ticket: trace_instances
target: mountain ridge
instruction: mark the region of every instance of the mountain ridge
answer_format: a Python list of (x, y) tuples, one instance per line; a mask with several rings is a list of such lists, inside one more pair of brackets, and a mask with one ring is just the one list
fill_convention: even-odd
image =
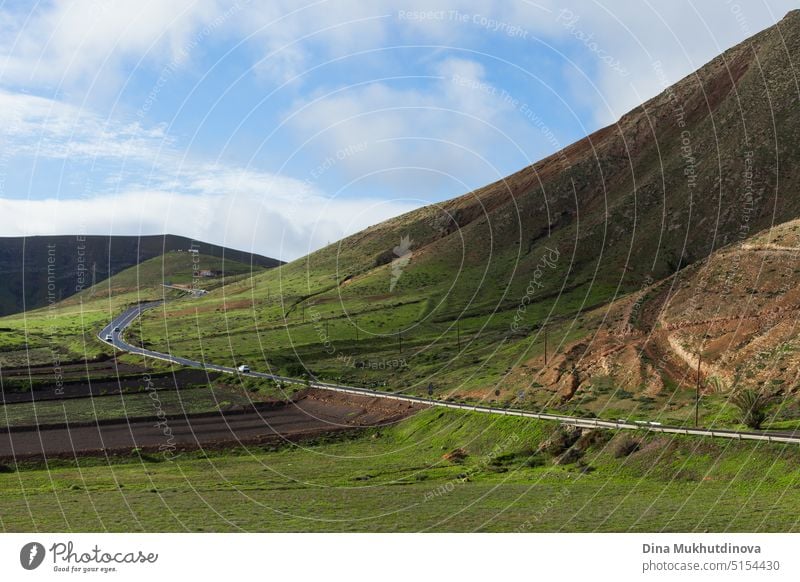
[(172, 251), (194, 249), (202, 254), (252, 265), (255, 270), (279, 266), (283, 262), (255, 254), (219, 246), (176, 235), (167, 234), (138, 236), (110, 235), (64, 235), (21, 237), (0, 237), (0, 316), (34, 309), (63, 300), (132, 266)]

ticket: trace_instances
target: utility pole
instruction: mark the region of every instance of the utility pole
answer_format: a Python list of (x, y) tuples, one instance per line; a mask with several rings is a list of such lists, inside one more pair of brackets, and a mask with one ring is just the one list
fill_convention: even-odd
[(400, 330), (398, 330), (398, 338), (399, 348), (399, 352), (402, 353), (402, 331)]
[(547, 366), (548, 355), (547, 352), (547, 328), (545, 325), (544, 330), (544, 365)]
[(303, 304), (302, 307), (302, 323), (306, 322), (305, 321), (305, 304)]
[(460, 353), (461, 349), (460, 328), (460, 320), (461, 319), (457, 320), (457, 338), (458, 350)]
[(326, 339), (330, 340), (329, 326), (329, 322), (327, 319), (326, 321)]
[(354, 317), (353, 320), (353, 322), (355, 327), (356, 339), (357, 344), (359, 341), (359, 328), (357, 322), (357, 321)]
[(696, 383), (696, 389), (695, 412), (695, 427), (698, 427), (699, 423), (699, 409), (700, 395), (701, 373), (701, 360), (702, 356), (700, 352), (698, 352), (698, 361)]

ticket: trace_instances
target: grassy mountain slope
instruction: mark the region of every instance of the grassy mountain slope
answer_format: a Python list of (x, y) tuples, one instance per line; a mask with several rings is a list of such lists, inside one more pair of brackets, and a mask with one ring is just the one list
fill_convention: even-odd
[(6, 237), (0, 238), (0, 315), (35, 309), (64, 299), (143, 261), (174, 251), (194, 248), (204, 255), (231, 260), (238, 263), (252, 264), (255, 271), (280, 265), (280, 261), (245, 252), (209, 244), (174, 235), (152, 236), (60, 236)]
[(800, 414), (798, 382), (800, 335), (796, 319), (800, 310), (800, 296), (795, 285), (798, 276), (797, 257), (800, 252), (800, 221), (794, 220), (759, 233), (742, 242), (729, 245), (705, 259), (594, 312), (586, 314), (588, 319), (601, 320), (592, 334), (568, 344), (546, 364), (540, 355), (532, 357), (508, 376), (507, 383), (521, 385), (533, 378), (543, 385), (542, 399), (567, 403), (573, 407), (614, 418), (620, 415), (677, 422), (691, 418), (699, 378), (701, 395), (700, 417), (704, 425), (735, 424), (737, 415), (728, 402), (731, 393), (740, 388), (754, 388), (775, 396), (779, 405), (772, 409), (769, 419), (775, 428), (795, 428)]
[[(580, 341), (587, 345), (609, 324), (622, 301), (703, 261), (714, 252), (771, 226), (800, 216), (798, 157), (800, 126), (798, 81), (791, 63), (800, 61), (800, 11), (791, 11), (781, 22), (726, 52), (606, 128), (505, 179), (445, 203), (427, 207), (379, 224), (280, 268), (218, 290), (188, 306), (175, 305), (146, 317), (141, 339), (153, 346), (169, 345), (172, 352), (230, 362), (248, 360), (259, 367), (294, 374), (307, 373), (364, 385), (386, 384), (388, 389), (423, 393), (432, 381), (438, 394), (541, 407), (575, 405), (572, 396), (595, 375), (606, 383), (609, 370), (595, 369), (587, 379), (579, 374)], [(680, 385), (681, 367), (647, 370), (655, 364), (642, 359), (642, 377), (625, 386), (645, 389), (651, 375), (665, 376), (661, 383)], [(653, 391), (667, 405), (679, 409), (691, 403), (691, 394)], [(639, 402), (616, 409), (600, 408), (610, 414), (638, 411)], [(551, 370), (544, 366), (545, 323), (548, 336)]]

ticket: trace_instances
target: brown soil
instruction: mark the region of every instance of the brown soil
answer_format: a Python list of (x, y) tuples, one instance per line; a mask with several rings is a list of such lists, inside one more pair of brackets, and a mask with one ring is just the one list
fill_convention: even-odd
[(145, 451), (165, 451), (173, 453), (178, 451), (275, 442), (330, 433), (384, 425), (395, 422), (421, 409), (418, 405), (369, 397), (364, 397), (317, 390), (307, 390), (293, 402), (279, 403), (257, 409), (250, 408), (239, 412), (211, 413), (162, 419), (160, 424), (156, 418), (123, 420), (74, 426), (22, 427), (0, 432), (0, 460), (39, 458), (70, 458), (89, 455), (101, 456), (128, 452), (135, 448)]

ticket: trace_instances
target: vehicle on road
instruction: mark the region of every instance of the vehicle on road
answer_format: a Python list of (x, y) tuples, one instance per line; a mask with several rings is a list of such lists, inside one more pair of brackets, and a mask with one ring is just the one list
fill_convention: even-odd
[(116, 332), (120, 332), (121, 330), (121, 328), (119, 327), (115, 327), (113, 331)]
[(105, 340), (109, 342), (113, 342), (113, 335), (109, 334), (108, 333), (105, 337)]
[(241, 373), (250, 373), (250, 371), (251, 371), (249, 366), (242, 364), (244, 365), (240, 365), (237, 367), (237, 371)]

